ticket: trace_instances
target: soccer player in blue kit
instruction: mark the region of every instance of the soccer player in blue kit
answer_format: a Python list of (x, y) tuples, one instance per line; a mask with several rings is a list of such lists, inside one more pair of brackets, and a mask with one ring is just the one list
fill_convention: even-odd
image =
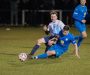
[(51, 11), (50, 15), (52, 23), (51, 21), (48, 26), (49, 27), (44, 27), (44, 31), (47, 33), (50, 33), (50, 36), (46, 36), (39, 39), (38, 39), (36, 44), (28, 55), (29, 57), (33, 55), (34, 55), (34, 54), (41, 45), (42, 43), (46, 44), (46, 48), (45, 52), (46, 52), (48, 47), (48, 43), (49, 39), (51, 39), (55, 37), (55, 35), (59, 34), (59, 33), (63, 28), (65, 26), (63, 22), (57, 19), (59, 18), (56, 16), (58, 16), (56, 11)]
[[(60, 31), (59, 36), (58, 40), (57, 38), (57, 43), (53, 45), (49, 48), (48, 47), (48, 51), (47, 52), (36, 56), (32, 56), (32, 59), (40, 59), (47, 58), (49, 56), (55, 55), (55, 57), (59, 57), (68, 50), (68, 48), (71, 42), (74, 46), (75, 50), (75, 54), (79, 59), (80, 57), (78, 53), (78, 49), (76, 41), (74, 37), (70, 32), (69, 34), (69, 26), (66, 25), (66, 27), (65, 25), (62, 31)], [(52, 44), (55, 42), (51, 41)]]
[(80, 36), (76, 36), (75, 39), (78, 39), (78, 44), (77, 42), (78, 48), (80, 46), (82, 41), (83, 41), (83, 39), (87, 37), (86, 28), (85, 24), (86, 22), (85, 18), (86, 18), (87, 13), (88, 15), (87, 11), (87, 8), (85, 4), (86, 4), (86, 0), (80, 0), (80, 4), (76, 7), (73, 14), (73, 18), (75, 22), (75, 26), (78, 31), (80, 32)]

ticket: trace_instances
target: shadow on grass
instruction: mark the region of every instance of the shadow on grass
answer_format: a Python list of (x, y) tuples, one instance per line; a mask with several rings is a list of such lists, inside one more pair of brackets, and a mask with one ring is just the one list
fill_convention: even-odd
[(17, 67), (17, 68), (21, 67), (32, 66), (41, 65), (45, 65), (49, 64), (47, 65), (54, 64), (62, 63), (62, 61), (59, 57), (59, 59), (53, 59), (47, 58), (49, 59), (43, 59), (33, 60), (29, 60), (24, 62), (18, 61), (20, 60), (12, 61), (8, 61), (8, 64), (12, 67)]
[[(30, 66), (34, 65), (32, 66), (37, 65), (43, 65), (52, 64), (56, 64), (60, 63), (65, 62), (68, 60), (69, 60), (69, 59), (72, 55), (69, 53), (64, 54), (64, 55), (59, 58), (53, 58), (55, 57), (44, 59), (31, 59), (24, 62), (21, 62), (18, 58), (18, 54), (14, 54), (13, 52), (13, 54), (7, 53), (0, 53), (0, 55), (6, 55), (8, 57), (10, 58), (7, 58), (10, 60), (5, 60), (8, 64), (9, 65), (12, 67), (19, 67)], [(9, 56), (13, 57), (11, 59)]]
[(13, 53), (0, 53), (0, 55), (8, 55), (15, 56), (19, 54), (13, 54), (15, 53), (11, 54)]

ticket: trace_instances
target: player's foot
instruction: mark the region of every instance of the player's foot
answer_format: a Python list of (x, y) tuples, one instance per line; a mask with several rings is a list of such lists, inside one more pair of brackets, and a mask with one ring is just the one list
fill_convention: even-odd
[(32, 55), (28, 54), (27, 56), (27, 60), (32, 59)]
[(38, 59), (38, 57), (36, 56), (32, 56), (32, 59)]

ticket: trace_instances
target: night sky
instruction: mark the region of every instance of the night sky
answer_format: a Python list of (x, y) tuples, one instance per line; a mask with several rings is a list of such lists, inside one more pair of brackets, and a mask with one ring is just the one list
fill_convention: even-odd
[[(73, 10), (73, 9), (79, 2), (79, 0), (0, 0), (0, 10), (10, 10), (11, 8), (11, 4), (12, 2), (16, 2), (19, 10), (24, 9), (34, 10), (38, 10), (39, 8), (39, 10), (44, 9), (48, 10), (49, 9), (56, 9), (69, 10)], [(89, 4), (90, 6), (90, 0), (87, 0), (87, 4), (86, 4), (89, 10), (90, 7)]]
[[(72, 19), (72, 13), (75, 7), (79, 4), (79, 0), (0, 0), (0, 23), (3, 24), (10, 24), (12, 22), (12, 18), (10, 17), (13, 17), (13, 23), (16, 24), (16, 20), (18, 24), (22, 24), (22, 10), (29, 10), (34, 12), (29, 12), (25, 14), (26, 18), (25, 16), (25, 21), (27, 24), (31, 24), (33, 25), (42, 23), (47, 24), (49, 21), (50, 23), (50, 18), (48, 13), (44, 13), (36, 12), (34, 11), (41, 10), (53, 10), (51, 9), (59, 10), (63, 10), (62, 19), (65, 24), (67, 24), (67, 15), (69, 19), (68, 22), (69, 24), (70, 22), (70, 26), (73, 22)], [(90, 9), (90, 0), (87, 0), (86, 6), (87, 4), (88, 9)], [(86, 23), (90, 23), (89, 21)], [(43, 15), (43, 19), (42, 17)], [(38, 18), (39, 16), (39, 20)]]

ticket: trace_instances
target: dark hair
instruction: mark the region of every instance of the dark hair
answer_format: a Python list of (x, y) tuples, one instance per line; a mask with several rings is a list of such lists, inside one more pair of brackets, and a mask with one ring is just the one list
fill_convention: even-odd
[(58, 15), (58, 13), (54, 10), (53, 9), (50, 13), (50, 15), (54, 14)]
[(63, 29), (64, 30), (68, 31), (70, 28), (68, 25), (65, 25)]

